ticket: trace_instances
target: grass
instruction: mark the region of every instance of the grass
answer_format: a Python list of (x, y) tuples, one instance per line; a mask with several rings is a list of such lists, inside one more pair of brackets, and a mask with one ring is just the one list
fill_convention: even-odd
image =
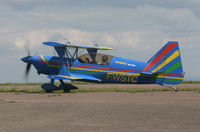
[(12, 83), (8, 82), (10, 83), (0, 83), (0, 86), (12, 86), (15, 85), (13, 86), (26, 85), (42, 85), (44, 83)]
[[(44, 81), (44, 83), (13, 83), (10, 82), (6, 83), (0, 83), (0, 86), (14, 86), (27, 85), (41, 85), (45, 83)], [(87, 82), (75, 81), (77, 82), (74, 82), (70, 83), (75, 85), (76, 84), (96, 84), (91, 82)], [(59, 85), (61, 83), (55, 83), (55, 85)], [(46, 83), (50, 83), (48, 82), (46, 82)]]
[(9, 92), (20, 93), (18, 92), (27, 93), (45, 93), (45, 90), (41, 89), (20, 89), (14, 88), (8, 89), (4, 88), (0, 88), (0, 92)]
[(200, 81), (184, 81), (181, 83), (193, 83), (191, 84), (196, 83), (200, 83)]
[[(167, 88), (132, 88), (125, 88), (127, 87), (119, 88), (114, 87), (108, 88), (95, 88), (95, 85), (94, 88), (80, 88), (75, 90), (71, 90), (70, 93), (75, 93), (79, 92), (83, 93), (94, 92), (126, 92), (130, 93), (143, 92), (156, 92), (169, 91), (173, 91), (173, 89)], [(45, 93), (45, 90), (44, 90), (38, 86), (35, 85), (41, 85), (44, 83), (3, 83), (1, 84), (0, 85), (0, 92), (5, 92), (20, 93)], [(197, 91), (199, 94), (200, 92), (200, 88), (179, 88), (179, 91)], [(83, 82), (73, 82), (72, 85), (79, 84), (83, 85), (86, 84), (93, 84), (95, 83)], [(30, 89), (25, 87), (20, 88), (14, 87), (17, 86), (23, 86), (30, 85), (34, 85), (34, 87)], [(200, 83), (200, 81), (185, 81), (182, 83), (192, 83), (190, 84), (196, 83)], [(58, 90), (53, 92), (53, 93), (58, 94), (64, 93), (64, 91), (62, 90)], [(56, 83), (57, 85), (59, 84), (57, 83)]]
[[(169, 91), (173, 91), (173, 89), (167, 88), (154, 88), (156, 89), (152, 88), (79, 88), (81, 89), (71, 90), (70, 93), (82, 93), (99, 92), (126, 92), (130, 93), (143, 92), (160, 92)], [(8, 92), (17, 93), (15, 94), (20, 93), (41, 93), (41, 94), (45, 93), (45, 90), (36, 88), (34, 89), (20, 89), (14, 88), (8, 89), (4, 88), (0, 88), (0, 92)], [(198, 88), (179, 88), (179, 91), (198, 91), (196, 92), (200, 93), (200, 89)], [(60, 96), (62, 92), (63, 93), (65, 92), (62, 90), (57, 90), (52, 93), (56, 94), (56, 96)], [(49, 97), (53, 97), (51, 94)]]
[[(83, 93), (94, 92), (126, 92), (130, 93), (143, 92), (161, 92), (170, 91), (174, 91), (173, 89), (167, 88), (154, 88), (156, 89), (148, 88), (111, 88), (107, 89), (109, 88), (105, 89), (107, 88), (103, 89), (97, 89), (93, 88), (95, 89), (89, 88), (82, 88), (84, 89), (79, 89), (70, 91), (71, 93), (75, 93), (79, 92)], [(200, 92), (200, 89), (198, 88), (180, 88), (179, 91), (195, 91)]]
[[(7, 83), (0, 83), (0, 86), (12, 86), (27, 85), (41, 85), (45, 83), (13, 83), (9, 82)], [(73, 85), (80, 84), (82, 85), (83, 84), (91, 84), (91, 85), (96, 83), (88, 82), (75, 81), (75, 82), (70, 83)], [(192, 83), (190, 84), (198, 83), (196, 84), (200, 83), (200, 81), (184, 81), (181, 83)], [(54, 83), (58, 85), (61, 83)]]

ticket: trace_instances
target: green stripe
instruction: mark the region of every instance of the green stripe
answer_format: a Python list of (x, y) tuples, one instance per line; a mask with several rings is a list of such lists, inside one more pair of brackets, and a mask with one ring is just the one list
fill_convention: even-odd
[(44, 58), (48, 61), (49, 61), (47, 57), (45, 55)]
[(181, 66), (181, 61), (178, 62), (171, 67), (165, 71), (165, 73), (169, 73), (178, 68)]
[(165, 81), (178, 82), (182, 82), (184, 80), (175, 80), (169, 79), (163, 78), (165, 79), (161, 78), (157, 78), (156, 80), (160, 80), (163, 81), (161, 80)]
[(166, 81), (171, 82), (169, 81), (174, 82), (182, 82), (184, 80), (182, 79), (180, 80), (172, 79), (160, 78), (156, 77), (158, 78), (153, 77), (149, 77), (147, 78), (142, 78), (145, 80), (155, 80)]

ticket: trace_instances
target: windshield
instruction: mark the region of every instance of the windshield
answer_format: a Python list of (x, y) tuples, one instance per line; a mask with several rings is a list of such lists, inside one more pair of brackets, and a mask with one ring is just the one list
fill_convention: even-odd
[[(92, 64), (103, 65), (109, 65), (112, 60), (114, 56), (103, 54), (99, 53), (95, 54), (90, 54), (86, 53), (88, 54), (84, 54), (78, 57), (79, 62), (84, 63)], [(91, 59), (94, 58), (96, 59)]]

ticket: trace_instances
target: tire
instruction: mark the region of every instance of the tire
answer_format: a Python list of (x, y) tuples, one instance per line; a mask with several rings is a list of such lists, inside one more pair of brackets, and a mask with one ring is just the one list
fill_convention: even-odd
[(65, 93), (69, 93), (70, 91), (70, 89), (68, 88), (63, 88), (63, 90)]
[(45, 89), (46, 93), (52, 93), (53, 91), (54, 90), (49, 90)]

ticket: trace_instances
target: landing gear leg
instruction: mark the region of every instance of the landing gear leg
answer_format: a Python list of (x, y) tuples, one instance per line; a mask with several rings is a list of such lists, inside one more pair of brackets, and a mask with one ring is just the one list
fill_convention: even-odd
[(67, 93), (71, 91), (70, 90), (78, 89), (76, 86), (66, 83), (65, 84), (63, 80), (59, 80), (61, 84), (60, 84), (59, 88), (62, 89), (63, 89), (63, 91)]
[(61, 84), (59, 86), (60, 89), (64, 89), (62, 90), (66, 93), (70, 92), (71, 89), (69, 88), (67, 84), (65, 84), (63, 80), (59, 80)]
[(177, 88), (174, 86), (173, 88), (175, 92), (178, 92), (178, 88)]
[(63, 80), (59, 80), (62, 85), (66, 85), (65, 84)]
[(46, 93), (52, 93), (54, 89), (51, 87), (54, 87), (54, 85), (55, 79), (51, 78), (50, 85), (50, 86), (52, 86), (48, 89), (49, 88), (45, 89)]
[(167, 86), (163, 84), (160, 85), (168, 88), (173, 88), (175, 92), (178, 92), (179, 91), (178, 88), (177, 89), (174, 85), (173, 87), (171, 86)]

